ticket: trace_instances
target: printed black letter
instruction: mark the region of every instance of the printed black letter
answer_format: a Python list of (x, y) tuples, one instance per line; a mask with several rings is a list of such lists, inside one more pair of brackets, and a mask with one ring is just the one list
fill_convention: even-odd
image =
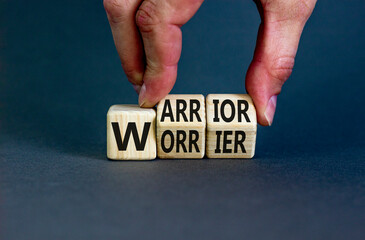
[(164, 120), (166, 117), (170, 117), (170, 121), (173, 122), (174, 122), (174, 118), (173, 116), (171, 104), (169, 99), (166, 99), (164, 105), (163, 110), (161, 116), (161, 122), (164, 122)]
[(138, 134), (138, 133), (135, 122), (129, 122), (126, 129), (124, 137), (124, 141), (122, 141), (122, 139), (118, 122), (112, 122), (112, 125), (114, 133), (118, 148), (119, 151), (125, 151), (127, 148), (129, 140), (131, 133), (132, 133), (134, 141), (136, 148), (137, 151), (143, 151), (145, 147), (148, 134), (151, 124), (151, 122), (146, 122), (144, 125), (143, 132), (141, 140), (139, 139)]

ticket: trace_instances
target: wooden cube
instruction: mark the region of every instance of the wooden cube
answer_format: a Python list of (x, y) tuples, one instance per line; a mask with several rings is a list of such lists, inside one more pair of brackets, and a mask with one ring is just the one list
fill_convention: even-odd
[(205, 153), (205, 133), (206, 127), (205, 106), (204, 95), (168, 95), (167, 97), (160, 101), (157, 107), (157, 149), (158, 157), (163, 158), (169, 158), (173, 159), (178, 158), (203, 158)]
[(207, 119), (207, 137), (206, 152), (208, 158), (252, 158), (254, 155), (255, 149), (257, 125), (256, 112), (253, 102), (250, 96), (246, 94), (211, 94), (206, 97)]
[(156, 158), (156, 138), (155, 125), (156, 113), (154, 109), (147, 109), (141, 108), (137, 105), (112, 105), (107, 114), (107, 158), (114, 160), (150, 160)]

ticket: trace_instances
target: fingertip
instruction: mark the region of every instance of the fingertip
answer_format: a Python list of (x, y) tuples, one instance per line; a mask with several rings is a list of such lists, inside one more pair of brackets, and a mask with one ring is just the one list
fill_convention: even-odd
[(255, 99), (254, 102), (254, 103), (256, 107), (257, 121), (261, 126), (271, 126), (273, 123), (274, 118), (275, 110), (270, 103), (270, 100), (267, 104), (267, 106), (260, 106), (259, 108), (258, 104), (255, 103)]
[(144, 83), (140, 89), (139, 96), (139, 106), (142, 108), (152, 107), (157, 103), (150, 102), (146, 96), (146, 86)]
[(153, 107), (171, 91), (176, 81), (177, 73), (177, 65), (173, 66), (165, 67), (155, 70), (150, 69), (152, 68), (148, 68), (144, 76), (144, 82), (140, 90), (139, 97), (139, 105), (142, 107)]
[(260, 125), (265, 126), (271, 126), (273, 123), (276, 110), (277, 100), (277, 95), (269, 96), (267, 95), (265, 90), (261, 89), (262, 90), (258, 89), (254, 91), (251, 90), (249, 93), (251, 97), (252, 98), (256, 109), (257, 121)]
[(273, 122), (276, 109), (277, 99), (277, 95), (275, 95), (271, 97), (268, 102), (265, 109), (264, 116), (269, 127), (270, 126), (271, 126)]
[[(255, 99), (254, 102), (256, 108), (257, 120), (257, 122), (262, 126), (272, 126), (274, 119), (276, 108), (276, 96), (273, 96), (267, 103), (266, 106), (260, 106), (259, 108), (258, 104), (255, 103)], [(273, 98), (275, 97), (275, 101)]]
[(253, 101), (256, 109), (257, 121), (260, 125), (265, 126), (271, 126), (273, 122), (276, 107), (277, 97), (278, 92), (272, 90), (274, 90), (271, 84), (272, 82), (270, 77), (267, 71), (263, 65), (255, 61), (251, 63), (246, 76), (246, 89)]
[(139, 98), (138, 103), (139, 101), (139, 106), (143, 108), (148, 108), (153, 107), (170, 92), (170, 90), (172, 89), (168, 88), (163, 91), (160, 91), (156, 92), (150, 89), (147, 89), (145, 84), (142, 85), (139, 95)]

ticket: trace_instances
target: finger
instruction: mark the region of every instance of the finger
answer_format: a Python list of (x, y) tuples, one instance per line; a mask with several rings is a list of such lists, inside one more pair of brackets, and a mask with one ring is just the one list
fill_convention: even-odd
[(135, 22), (135, 15), (142, 0), (104, 0), (104, 5), (111, 28), (116, 48), (121, 60), (122, 66), (126, 74), (128, 79), (133, 85), (138, 94), (143, 83), (143, 75), (145, 66), (144, 59), (144, 55), (142, 41)]
[(182, 35), (180, 27), (192, 17), (199, 7), (202, 1), (190, 0), (170, 1), (144, 0), (136, 13), (136, 22), (142, 37), (146, 56), (146, 69), (143, 78), (144, 83), (141, 89), (139, 100), (140, 107), (149, 107), (153, 106), (170, 92), (176, 80), (177, 74), (177, 65), (181, 54), (182, 42)]
[(315, 0), (312, 7), (302, 3), (306, 1), (282, 1), (271, 1), (272, 4), (267, 4), (268, 1), (260, 1), (267, 3), (262, 5), (258, 2), (258, 7), (262, 9), (262, 22), (259, 29), (256, 47), (253, 59), (246, 76), (246, 89), (253, 99), (257, 112), (257, 118), (259, 123), (264, 126), (271, 125), (273, 121), (276, 108), (277, 96), (281, 91), (282, 86), (292, 73), (295, 58), (302, 30), (314, 7)]

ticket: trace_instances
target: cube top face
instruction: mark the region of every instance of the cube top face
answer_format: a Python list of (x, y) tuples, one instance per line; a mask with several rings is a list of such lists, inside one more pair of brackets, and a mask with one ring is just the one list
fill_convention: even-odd
[(256, 140), (256, 132), (257, 128), (256, 111), (254, 107), (253, 102), (249, 95), (245, 94), (211, 94), (206, 97), (207, 119), (207, 134), (206, 153), (209, 158), (251, 158), (254, 156)]
[(257, 127), (256, 111), (254, 107), (253, 102), (251, 98), (248, 94), (209, 94), (206, 99), (207, 117), (207, 129), (216, 128), (221, 128), (234, 129), (237, 127), (248, 127), (256, 129)]
[(158, 103), (157, 108), (157, 127), (182, 127), (180, 126), (189, 127), (196, 127), (205, 128), (206, 123), (205, 110), (205, 100), (203, 95), (195, 94), (189, 95), (179, 94), (174, 95), (168, 95)]
[(205, 154), (205, 136), (206, 126), (205, 103), (205, 99), (203, 95), (169, 95), (161, 101), (157, 106), (157, 150), (159, 158), (168, 158), (172, 159), (179, 158), (189, 158), (193, 159), (202, 158)]
[(145, 115), (149, 116), (150, 115), (155, 117), (156, 116), (156, 112), (154, 109), (146, 108), (141, 108), (137, 105), (133, 104), (126, 104), (122, 105), (112, 105), (109, 109), (107, 115), (109, 116), (113, 115), (128, 114), (132, 114), (144, 116)]
[(145, 109), (141, 108), (137, 105), (112, 105), (107, 114), (107, 155), (109, 159), (116, 160), (151, 160), (156, 158), (156, 134), (155, 125), (156, 113), (154, 109)]

